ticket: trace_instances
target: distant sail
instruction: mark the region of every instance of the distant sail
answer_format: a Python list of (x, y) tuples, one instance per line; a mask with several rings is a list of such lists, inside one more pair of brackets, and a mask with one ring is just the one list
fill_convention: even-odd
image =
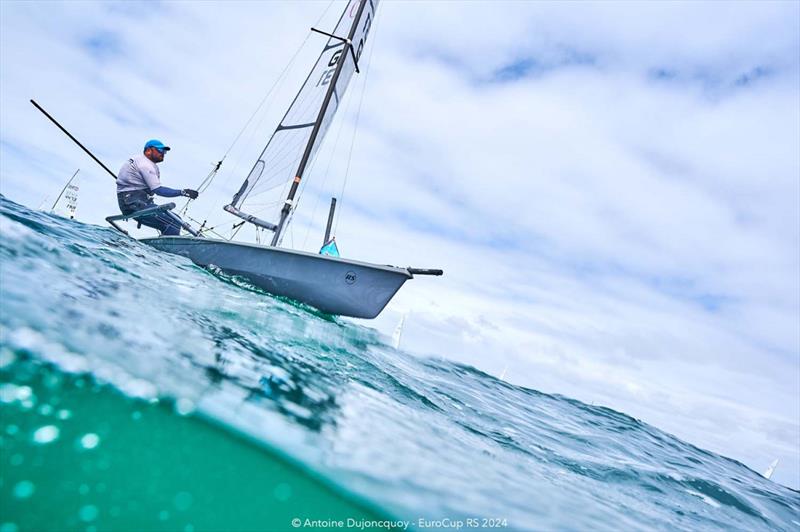
[(499, 380), (505, 380), (505, 378), (508, 368), (508, 364), (506, 364), (504, 368), (499, 377)]
[(393, 333), (392, 338), (392, 344), (395, 349), (399, 349), (402, 335), (405, 322), (408, 314), (406, 312), (401, 318)]
[(775, 459), (770, 465), (767, 470), (763, 473), (764, 478), (770, 479), (774, 472), (779, 462), (779, 459)]
[[(378, 0), (367, 0), (361, 10), (362, 0), (350, 0), (347, 5), (332, 34), (345, 40), (353, 30), (352, 44), (353, 53), (342, 39), (329, 38), (319, 57), (295, 98), (237, 193), (233, 197), (231, 205), (238, 209), (249, 195), (254, 196), (281, 187), (291, 180), (302, 175), (306, 163), (312, 160), (323, 139), (344, 95), (355, 70), (354, 56), (357, 60), (362, 51), (377, 8)], [(344, 62), (329, 101), (325, 107), (325, 100), (339, 62)], [(307, 157), (303, 156), (310, 144), (310, 151)], [(312, 136), (318, 123), (316, 134)]]
[(74, 219), (76, 214), (79, 189), (79, 181), (77, 176), (79, 168), (67, 182), (61, 193), (51, 208), (51, 212), (60, 216), (67, 218)]

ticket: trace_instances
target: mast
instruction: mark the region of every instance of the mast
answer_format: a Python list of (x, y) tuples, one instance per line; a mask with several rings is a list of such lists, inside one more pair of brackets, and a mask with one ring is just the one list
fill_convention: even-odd
[[(341, 53), (338, 57), (335, 71), (330, 82), (315, 123), (301, 159), (289, 192), (281, 210), (280, 217), (271, 242), (271, 246), (276, 246), (280, 239), (286, 220), (291, 212), (295, 196), (304, 173), (312, 154), (315, 142), (323, 122), (324, 117), (336, 88), (338, 80), (347, 56), (347, 51), (351, 53), (355, 64), (356, 56), (352, 48), (352, 40), (355, 34), (364, 9), (369, 1), (372, 6), (372, 0), (360, 0), (359, 7)], [(365, 24), (371, 24), (368, 19)]]
[(328, 219), (324, 238), (323, 245), (324, 246), (328, 244), (330, 238), (330, 234), (333, 222), (336, 204), (337, 201), (335, 197), (332, 197), (330, 206)]

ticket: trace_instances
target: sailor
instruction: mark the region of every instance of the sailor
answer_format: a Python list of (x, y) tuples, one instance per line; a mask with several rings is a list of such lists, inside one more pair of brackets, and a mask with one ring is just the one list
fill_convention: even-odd
[[(122, 213), (127, 215), (156, 205), (153, 201), (153, 194), (165, 197), (175, 197), (184, 196), (195, 200), (199, 194), (196, 190), (188, 189), (177, 190), (161, 185), (158, 164), (164, 160), (165, 153), (171, 149), (159, 140), (154, 139), (146, 142), (143, 153), (128, 160), (119, 171), (117, 178), (117, 194), (119, 207)], [(159, 230), (162, 235), (180, 235), (180, 218), (172, 213), (163, 211), (159, 213), (133, 218), (142, 224)]]

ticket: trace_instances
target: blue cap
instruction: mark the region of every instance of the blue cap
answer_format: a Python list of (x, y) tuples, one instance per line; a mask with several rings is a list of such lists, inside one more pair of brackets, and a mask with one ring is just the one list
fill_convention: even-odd
[(152, 147), (157, 149), (161, 151), (169, 151), (170, 147), (164, 145), (160, 140), (153, 139), (146, 142), (144, 149), (145, 150)]

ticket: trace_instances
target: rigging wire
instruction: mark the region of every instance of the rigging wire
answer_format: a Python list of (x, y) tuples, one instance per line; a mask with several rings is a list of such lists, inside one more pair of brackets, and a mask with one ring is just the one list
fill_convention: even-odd
[[(291, 68), (300, 52), (306, 45), (310, 37), (310, 32), (304, 39), (291, 58), (260, 102), (255, 110), (248, 119), (245, 125), (239, 132), (230, 146), (223, 156), (223, 161), (240, 139), (244, 132), (249, 126), (278, 86), (284, 81), (288, 72)], [(247, 143), (248, 147), (252, 141), (256, 129), (258, 129), (266, 118), (268, 106), (264, 110), (258, 123), (250, 132), (250, 138)], [(239, 168), (241, 160), (235, 166), (231, 173), (234, 175)], [(222, 207), (221, 203), (217, 203), (212, 209), (217, 210)], [(226, 204), (226, 201), (221, 202)]]
[[(268, 92), (261, 101), (256, 109), (251, 115), (244, 126), (239, 132), (230, 146), (223, 156), (223, 160), (227, 157), (261, 110), (267, 100), (273, 93), (278, 85), (285, 80), (290, 69), (295, 62), (298, 56), (309, 40), (310, 32), (295, 52), (290, 60)], [(287, 220), (287, 227), (292, 229), (290, 238), (294, 239), (294, 232), (291, 223), (297, 207), (307, 186), (308, 181), (304, 179), (299, 195), (292, 205), (289, 220)], [(355, 129), (350, 144), (344, 182), (342, 185), (342, 197), (348, 180), (354, 146), (356, 132)], [(202, 184), (206, 189), (214, 178), (218, 169), (222, 162), (220, 160), (216, 169), (209, 174)], [(362, 93), (359, 98), (358, 111), (356, 115), (355, 127), (357, 128), (359, 121), (361, 109), (363, 105), (364, 94), (362, 88)], [(241, 222), (231, 225), (231, 239), (238, 234), (242, 226)], [(341, 122), (334, 146), (337, 150), (344, 126), (344, 122)], [(281, 157), (274, 157), (281, 154), (273, 154), (269, 163), (271, 167), (279, 165)], [(324, 174), (323, 189), (328, 179), (332, 158), (330, 158)], [(320, 16), (316, 25), (323, 19), (334, 2), (330, 1), (323, 12)], [(310, 174), (313, 172), (317, 162), (318, 162), (316, 157), (311, 160)], [(374, 51), (374, 46), (369, 55), (366, 71), (368, 71)], [(352, 106), (353, 97), (346, 104), (345, 115)], [(258, 161), (263, 164), (258, 176), (264, 173), (266, 161)], [(318, 196), (314, 209), (314, 214), (311, 218), (312, 222), (319, 203), (319, 197)], [(260, 241), (262, 235), (260, 231), (256, 228), (256, 238)], [(283, 183), (284, 188), (291, 184), (291, 179)], [(310, 225), (306, 234), (306, 242), (310, 229)], [(366, 86), (366, 76), (362, 87)], [(259, 124), (266, 118), (263, 115)], [(291, 147), (289, 142), (286, 147)], [(280, 149), (285, 152), (285, 147)], [(337, 217), (337, 229), (339, 219)], [(245, 195), (249, 194), (250, 190)]]
[[(313, 32), (314, 31), (310, 31), (306, 36), (303, 42), (293, 56), (291, 60), (287, 66), (281, 74), (281, 77), (285, 80), (287, 74), (291, 66), (295, 61), (299, 53), (305, 46)], [(318, 18), (314, 25), (314, 26), (318, 26), (324, 18), (330, 9), (333, 4), (335, 0), (330, 0), (330, 1), (323, 12)], [(253, 190), (255, 183), (253, 183), (246, 192), (243, 198), (240, 199), (240, 204), (244, 202), (246, 198), (250, 195)], [(272, 136), (268, 142), (264, 150), (269, 146), (278, 130), (276, 129)], [(298, 145), (297, 149), (301, 150), (304, 146), (303, 141)], [(266, 116), (266, 112), (259, 123), (259, 128)], [(272, 157), (276, 157), (280, 154), (276, 154)], [(280, 149), (286, 151), (285, 147)], [(263, 157), (263, 150), (261, 155)], [(261, 178), (255, 180), (256, 182)], [(302, 91), (302, 85), (301, 88)], [(280, 120), (279, 123), (280, 126)], [(237, 167), (238, 170), (238, 164)]]
[[(216, 167), (207, 175), (198, 187), (198, 192), (203, 192), (210, 186), (224, 161), (238, 142), (245, 131), (270, 97), (277, 87), (285, 78), (301, 51), (306, 45), (312, 33), (313, 32), (309, 31), (303, 41), (297, 48), (289, 61), (274, 82), (225, 152), (220, 161), (216, 163)], [(313, 26), (317, 26), (330, 9), (335, 0), (330, 1)], [(185, 215), (191, 200), (188, 199), (182, 210)], [(262, 123), (266, 115), (266, 111), (260, 120), (259, 125)], [(218, 209), (222, 206), (217, 204), (214, 209)], [(238, 163), (234, 170), (238, 169)]]
[[(345, 118), (352, 104), (353, 98), (347, 98), (347, 94), (345, 94), (346, 102), (345, 107), (340, 115), (337, 134), (329, 156), (327, 165), (319, 188), (324, 191), (330, 172), (330, 168), (335, 155), (337, 151), (346, 120)], [(316, 215), (321, 198), (318, 194), (311, 214), (310, 220), (307, 226), (302, 246), (305, 248), (309, 237), (312, 225)], [(298, 204), (305, 188), (304, 186), (298, 195)]]
[[(308, 179), (306, 179), (301, 181), (301, 185), (295, 200), (294, 201), (288, 217), (285, 223), (286, 229), (290, 228), (299, 201), (308, 183)], [(312, 158), (311, 163), (305, 175), (312, 175), (318, 161), (318, 157)], [(285, 229), (284, 232), (277, 243), (280, 246), (287, 231)], [(290, 180), (287, 184), (291, 182)]]
[[(202, 193), (207, 189), (214, 177), (218, 171), (224, 159), (224, 156), (223, 159), (217, 162), (215, 166), (204, 179), (196, 189), (198, 193)], [(187, 215), (188, 209), (192, 199), (187, 199), (182, 208), (180, 209), (179, 214), (182, 216)]]
[(210, 233), (222, 239), (226, 238), (215, 230), (217, 226), (208, 227), (204, 227), (206, 222), (206, 221), (201, 222), (188, 215), (185, 217), (196, 224), (200, 224), (200, 229), (197, 231), (202, 234), (206, 233)]
[[(305, 38), (281, 73), (273, 84), (256, 109), (239, 132), (223, 156), (223, 160), (225, 159), (246, 129), (269, 97), (272, 92), (287, 72), (295, 60), (300, 51), (305, 45), (310, 37), (312, 32), (309, 31)], [(314, 25), (318, 25), (332, 5), (334, 0), (331, 0)]]
[[(370, 68), (372, 56), (375, 48), (375, 43), (373, 43), (364, 70), (364, 81), (357, 111), (353, 134), (348, 155), (348, 160), (344, 179), (340, 196), (343, 198), (344, 194), (344, 190), (347, 184), (352, 156), (364, 95), (366, 91), (366, 82)], [(299, 202), (307, 185), (308, 180), (304, 180), (301, 185), (298, 195), (286, 223), (288, 228), (290, 225)], [(315, 157), (312, 161), (311, 166), (307, 171), (307, 175), (311, 175), (319, 157)], [(340, 128), (334, 145), (338, 145), (344, 122), (340, 122)], [(336, 219), (336, 223), (330, 236), (335, 236), (338, 225), (339, 218), (337, 214)], [(310, 231), (311, 225), (309, 223), (303, 245), (305, 247)], [(328, 171), (332, 157), (330, 158), (323, 181), (323, 185), (327, 181)], [(352, 98), (346, 103), (345, 114), (351, 104)], [(314, 208), (315, 213), (319, 202), (319, 196)], [(377, 16), (376, 18), (375, 27), (377, 27)], [(311, 220), (313, 222), (313, 213)]]
[[(373, 42), (369, 54), (364, 72), (365, 72), (363, 86), (356, 115), (354, 131), (351, 141), (344, 178), (339, 199), (339, 203), (335, 217), (336, 220), (330, 236), (334, 237), (337, 233), (341, 210), (344, 202), (344, 195), (348, 180), (355, 141), (358, 130), (359, 121), (368, 79), (368, 74), (370, 70), (371, 62), (374, 51), (377, 47), (377, 42)], [(378, 22), (382, 17), (382, 11), (376, 17), (373, 30), (373, 35), (380, 34), (377, 31)]]

